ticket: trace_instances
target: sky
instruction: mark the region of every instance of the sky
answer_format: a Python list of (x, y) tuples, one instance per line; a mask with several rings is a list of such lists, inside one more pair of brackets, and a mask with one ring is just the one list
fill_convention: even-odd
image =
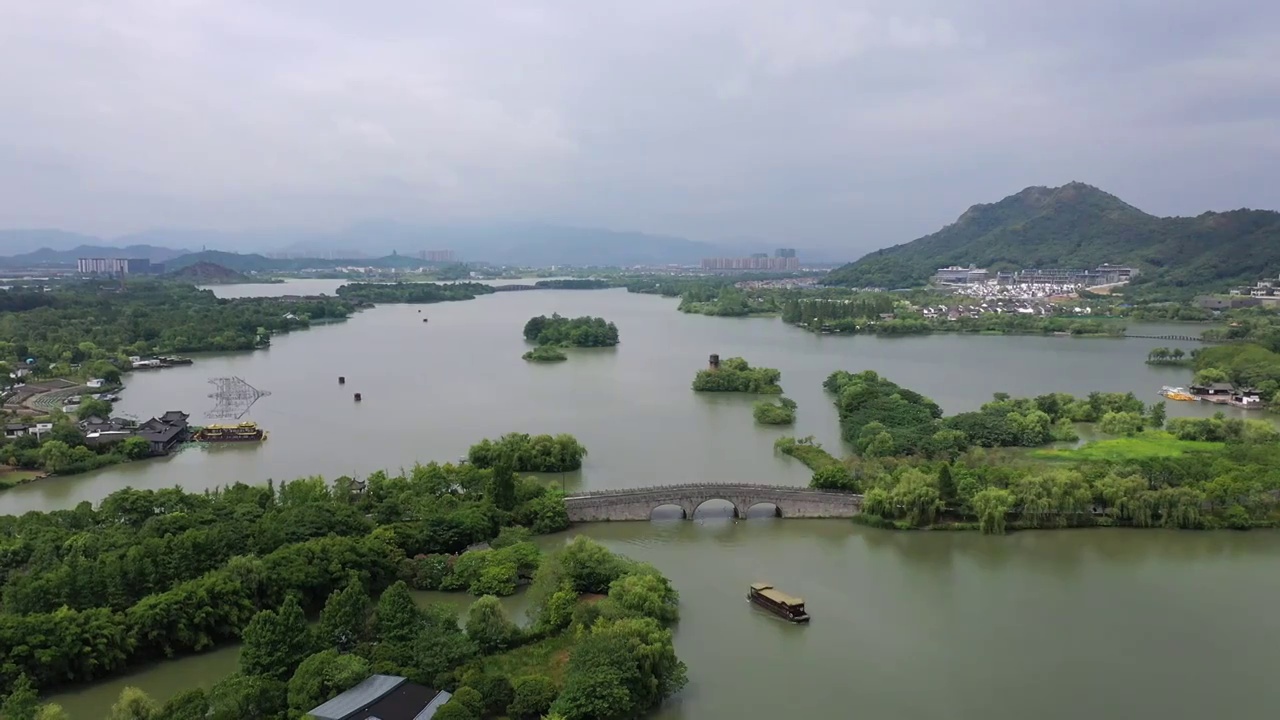
[(370, 0), (0, 0), (0, 227), (53, 227), (107, 236), (158, 227), (225, 229), (280, 227), (330, 228), (371, 217), (416, 222), (538, 221), (672, 234), (714, 242), (747, 237), (778, 245), (846, 249), (853, 255), (934, 232), (976, 202), (994, 202), (1027, 186), (1086, 181), (1156, 215), (1280, 206), (1280, 3), (1239, 0), (1074, 0), (650, 0), (628, 3), (593, 0)]

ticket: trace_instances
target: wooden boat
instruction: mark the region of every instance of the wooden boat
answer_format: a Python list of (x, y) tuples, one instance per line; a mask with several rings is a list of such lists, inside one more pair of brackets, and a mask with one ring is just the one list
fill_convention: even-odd
[(771, 585), (763, 583), (755, 583), (750, 586), (747, 597), (749, 601), (762, 607), (792, 622), (799, 623), (808, 623), (810, 618), (806, 611), (803, 599), (791, 596), (774, 589)]
[(211, 425), (197, 429), (192, 438), (195, 442), (259, 442), (265, 440), (267, 434), (253, 422), (244, 422), (236, 425)]

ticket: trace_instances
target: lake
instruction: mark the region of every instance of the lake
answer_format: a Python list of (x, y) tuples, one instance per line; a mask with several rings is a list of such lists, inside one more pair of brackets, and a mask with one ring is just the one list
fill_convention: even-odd
[[(835, 410), (820, 384), (831, 371), (872, 369), (937, 401), (948, 413), (975, 409), (997, 391), (1022, 396), (1048, 392), (1131, 391), (1151, 402), (1161, 386), (1189, 383), (1189, 371), (1143, 364), (1156, 340), (952, 335), (894, 338), (814, 336), (769, 318), (722, 319), (679, 314), (674, 300), (609, 290), (501, 293), (455, 304), (379, 306), (339, 323), (275, 338), (267, 351), (198, 357), (192, 366), (129, 375), (119, 410), (143, 418), (171, 409), (185, 409), (197, 423), (212, 406), (210, 378), (236, 376), (269, 393), (245, 414), (271, 432), (261, 446), (183, 450), (172, 457), (32, 483), (0, 494), (0, 513), (55, 509), (98, 500), (121, 486), (201, 488), (318, 474), (330, 477), (457, 459), (477, 440), (513, 431), (575, 434), (590, 451), (581, 472), (547, 478), (573, 491), (697, 481), (807, 484), (809, 470), (771, 449), (781, 434), (812, 435), (833, 451), (841, 446)], [(1280, 658), (1280, 631), (1270, 605), (1280, 587), (1280, 534), (1097, 530), (1019, 533), (1005, 538), (944, 532), (890, 533), (839, 522), (752, 518), (736, 523), (710, 502), (692, 520), (576, 527), (616, 550), (658, 566), (683, 594), (676, 648), (690, 668), (690, 686), (654, 717), (685, 720), (866, 717), (879, 718), (1165, 717), (1252, 716), (1270, 711), (1280, 699), (1268, 672)], [(712, 352), (780, 369), (785, 393), (799, 403), (797, 426), (786, 429), (756, 427), (747, 397), (695, 395), (689, 384)], [(623, 343), (614, 349), (570, 350), (568, 363), (526, 364), (521, 329), (529, 316), (552, 313), (602, 316), (618, 324)], [(57, 698), (81, 718), (95, 718), (127, 681), (162, 697), (200, 679), (209, 683), (235, 666), (235, 649), (177, 661)], [(810, 627), (792, 627), (754, 609), (745, 600), (746, 585), (761, 579), (806, 599), (814, 619)], [(330, 293), (341, 281), (217, 288), (220, 295)], [(1210, 415), (1215, 408), (1170, 402), (1169, 415)], [(1143, 326), (1146, 334), (1188, 334), (1186, 326)], [(550, 547), (567, 537), (541, 538)]]

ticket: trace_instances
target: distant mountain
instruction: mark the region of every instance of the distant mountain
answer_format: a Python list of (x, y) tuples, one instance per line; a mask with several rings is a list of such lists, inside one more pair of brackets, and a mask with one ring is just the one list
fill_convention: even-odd
[(675, 237), (624, 231), (537, 224), (490, 224), (430, 226), (381, 221), (372, 221), (353, 225), (339, 232), (296, 242), (284, 248), (287, 252), (324, 254), (359, 248), (366, 254), (386, 255), (394, 251), (410, 255), (421, 250), (453, 250), (461, 260), (532, 266), (565, 265), (616, 265), (694, 263), (705, 257), (722, 255), (725, 249), (712, 244)]
[(69, 250), (78, 246), (102, 244), (102, 240), (96, 237), (53, 229), (0, 229), (0, 256), (5, 256), (31, 253), (40, 249), (59, 251)]
[(114, 247), (98, 245), (80, 245), (67, 250), (57, 250), (45, 247), (35, 251), (7, 257), (0, 257), (0, 267), (75, 267), (78, 258), (132, 258), (147, 259), (159, 264), (187, 253), (187, 251), (148, 245), (133, 245), (125, 247)]
[(1103, 191), (1084, 183), (1074, 182), (1057, 188), (1029, 187), (998, 202), (972, 206), (953, 223), (936, 232), (907, 243), (879, 250), (831, 272), (826, 279), (828, 283), (856, 287), (906, 287), (924, 284), (939, 266), (974, 264), (996, 270), (1024, 268), (1091, 268), (1103, 263), (1135, 265), (1145, 272), (1136, 284), (1188, 288), (1214, 288), (1276, 275), (1280, 270), (1280, 212), (1244, 209), (1220, 213), (1208, 212), (1195, 217), (1157, 217), (1144, 212)]
[(200, 261), (176, 270), (165, 273), (164, 278), (188, 281), (198, 285), (247, 283), (253, 281), (244, 274), (214, 263), (206, 261)]
[[(0, 254), (29, 255), (38, 248), (71, 253), (80, 246), (150, 247), (159, 249), (182, 247), (208, 252), (269, 253), (282, 252), (297, 256), (355, 260), (390, 257), (394, 252), (409, 258), (425, 250), (451, 250), (462, 261), (528, 266), (583, 265), (695, 264), (703, 258), (745, 255), (752, 252), (771, 252), (779, 243), (760, 241), (715, 244), (678, 237), (637, 232), (543, 224), (488, 224), (420, 225), (387, 221), (366, 221), (330, 233), (293, 228), (240, 231), (215, 231), (168, 229), (149, 230), (106, 240), (52, 230), (0, 231)], [(74, 263), (75, 257), (40, 257), (41, 262)], [(98, 249), (95, 257), (115, 257), (119, 252)], [(183, 252), (171, 251), (165, 262)]]
[(238, 272), (247, 273), (335, 268), (341, 266), (356, 265), (386, 268), (406, 268), (423, 266), (425, 261), (410, 256), (392, 255), (379, 258), (352, 259), (294, 258), (270, 258), (254, 253), (243, 254), (212, 250), (208, 250), (181, 256), (166, 262), (166, 269), (172, 272), (198, 264), (212, 264)]

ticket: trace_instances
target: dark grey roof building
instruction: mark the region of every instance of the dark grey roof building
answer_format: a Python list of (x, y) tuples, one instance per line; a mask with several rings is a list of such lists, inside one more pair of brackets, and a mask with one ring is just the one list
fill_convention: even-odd
[(438, 708), (450, 699), (450, 693), (424, 687), (399, 676), (373, 675), (344, 693), (309, 711), (308, 715), (318, 720), (430, 720)]

